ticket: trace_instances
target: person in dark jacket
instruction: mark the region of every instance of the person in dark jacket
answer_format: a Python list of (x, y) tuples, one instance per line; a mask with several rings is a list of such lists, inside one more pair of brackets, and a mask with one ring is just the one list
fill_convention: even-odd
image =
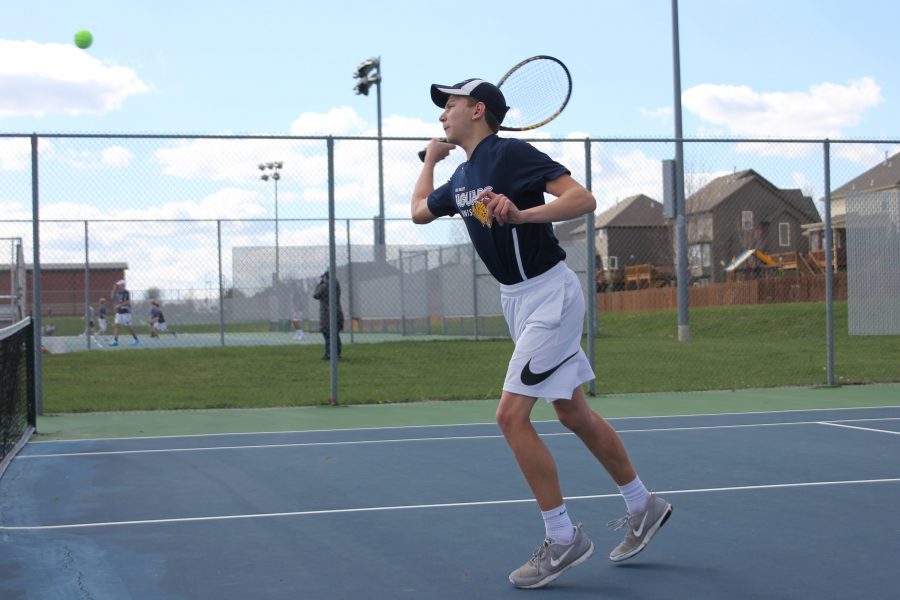
[[(319, 326), (324, 338), (325, 350), (322, 360), (330, 360), (330, 322), (329, 299), (329, 272), (325, 271), (322, 275), (313, 293), (313, 298), (319, 300)], [(338, 358), (341, 358), (342, 345), (340, 337), (340, 332), (343, 328), (344, 324), (344, 315), (341, 307), (340, 286), (339, 281), (335, 280), (337, 315), (337, 330), (336, 335)]]

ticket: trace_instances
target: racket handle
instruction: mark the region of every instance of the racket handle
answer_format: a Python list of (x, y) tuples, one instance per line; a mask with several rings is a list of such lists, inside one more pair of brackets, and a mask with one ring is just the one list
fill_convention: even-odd
[[(418, 155), (420, 161), (424, 162), (424, 160), (426, 153), (426, 149), (424, 149), (420, 151), (419, 150)], [(442, 137), (437, 139), (442, 142), (447, 142), (447, 139)]]

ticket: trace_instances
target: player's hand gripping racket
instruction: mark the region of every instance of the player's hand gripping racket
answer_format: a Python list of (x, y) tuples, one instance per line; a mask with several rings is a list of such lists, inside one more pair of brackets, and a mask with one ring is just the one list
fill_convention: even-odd
[[(538, 55), (524, 60), (513, 67), (502, 77), (497, 85), (503, 93), (507, 104), (510, 108), (499, 130), (505, 131), (524, 131), (541, 127), (556, 118), (567, 105), (572, 92), (572, 80), (568, 69), (559, 59), (545, 55)], [(425, 149), (418, 153), (420, 159), (424, 161)]]

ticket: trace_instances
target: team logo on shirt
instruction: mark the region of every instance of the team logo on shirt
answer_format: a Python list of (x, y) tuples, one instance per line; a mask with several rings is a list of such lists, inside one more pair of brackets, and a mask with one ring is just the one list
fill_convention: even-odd
[(491, 186), (470, 190), (463, 188), (457, 188), (454, 195), (460, 214), (463, 218), (470, 217), (475, 217), (484, 227), (491, 227), (492, 222), (488, 217), (488, 211), (486, 205), (482, 202), (476, 199), (479, 194), (486, 190), (492, 190)]
[(488, 216), (488, 210), (485, 204), (479, 201), (472, 206), (472, 215), (481, 222), (483, 226), (491, 227), (492, 223)]

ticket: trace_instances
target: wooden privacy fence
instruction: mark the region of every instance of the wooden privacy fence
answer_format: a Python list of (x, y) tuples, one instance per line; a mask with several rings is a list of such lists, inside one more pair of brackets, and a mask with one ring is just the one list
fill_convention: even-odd
[[(702, 307), (798, 302), (823, 302), (825, 298), (825, 275), (821, 274), (812, 276), (785, 276), (689, 287), (689, 304), (691, 308)], [(669, 287), (597, 293), (597, 304), (599, 312), (667, 310), (677, 308), (677, 289), (674, 285)], [(833, 296), (835, 300), (845, 300), (847, 296), (847, 281), (846, 272), (838, 272), (833, 274)]]

